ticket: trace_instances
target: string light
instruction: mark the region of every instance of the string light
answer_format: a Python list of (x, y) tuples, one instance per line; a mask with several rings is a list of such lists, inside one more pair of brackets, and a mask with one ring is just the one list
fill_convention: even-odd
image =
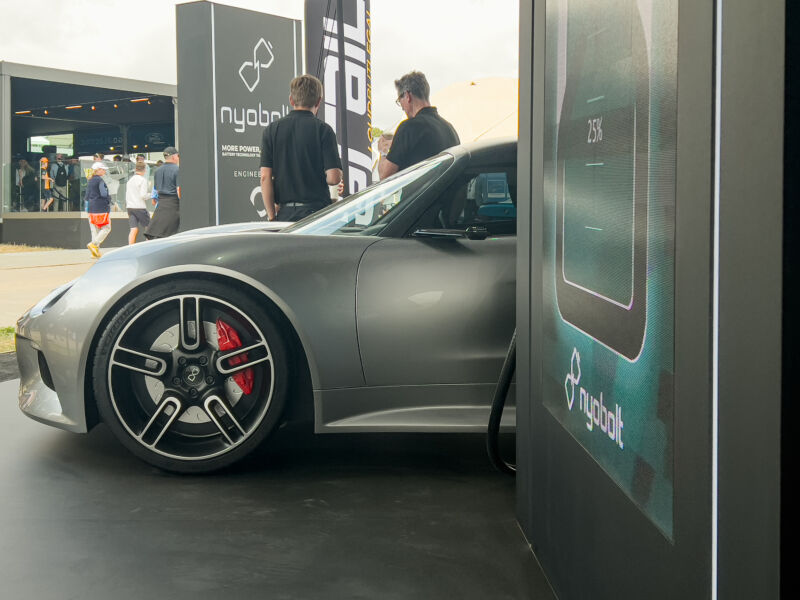
[[(27, 115), (36, 116), (34, 112), (38, 113), (40, 110), (42, 115), (49, 115), (51, 110), (75, 110), (84, 108), (84, 105), (80, 104), (75, 104), (73, 105), (63, 105), (22, 110), (13, 112), (16, 115)], [(143, 97), (139, 98), (128, 99), (132, 103), (146, 102), (149, 106), (153, 104), (151, 97)], [(101, 101), (100, 105), (104, 105), (111, 102), (114, 109), (119, 109), (119, 101)], [(96, 111), (99, 105), (90, 105), (91, 111)]]

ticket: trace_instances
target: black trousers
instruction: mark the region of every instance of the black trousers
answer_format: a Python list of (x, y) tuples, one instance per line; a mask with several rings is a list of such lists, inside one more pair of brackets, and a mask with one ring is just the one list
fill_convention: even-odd
[(144, 236), (148, 239), (167, 237), (177, 232), (180, 224), (179, 199), (177, 196), (167, 195), (160, 195), (157, 205), (150, 224), (144, 232)]
[(277, 215), (277, 221), (298, 221), (322, 209), (330, 204), (330, 202), (317, 202), (313, 203), (290, 203), (280, 205), (280, 209)]

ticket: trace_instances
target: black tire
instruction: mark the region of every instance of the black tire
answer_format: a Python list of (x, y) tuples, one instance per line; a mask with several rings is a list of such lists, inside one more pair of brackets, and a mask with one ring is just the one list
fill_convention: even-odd
[[(287, 350), (279, 327), (261, 305), (236, 288), (205, 280), (180, 279), (161, 283), (138, 293), (118, 311), (104, 329), (95, 351), (92, 374), (94, 395), (100, 417), (124, 445), (139, 458), (161, 469), (182, 473), (204, 473), (224, 468), (243, 458), (263, 442), (278, 423), (286, 402), (288, 377)], [(251, 348), (246, 352), (238, 350), (219, 351), (219, 321), (232, 328), (239, 337), (240, 348)], [(248, 369), (252, 375), (250, 394), (244, 374)]]

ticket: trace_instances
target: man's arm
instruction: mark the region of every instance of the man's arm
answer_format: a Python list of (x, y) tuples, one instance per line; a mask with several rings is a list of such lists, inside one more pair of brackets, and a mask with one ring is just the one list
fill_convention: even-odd
[(277, 214), (276, 207), (274, 200), (274, 190), (272, 178), (272, 167), (260, 167), (260, 181), (262, 197), (268, 220), (272, 221), (276, 219)]
[(381, 180), (382, 180), (396, 173), (399, 169), (398, 165), (389, 160), (386, 156), (382, 156), (379, 163), (378, 168), (378, 173)]
[(147, 180), (143, 177), (142, 177), (139, 184), (139, 194), (143, 201), (145, 202), (145, 206), (147, 206), (147, 201), (151, 199), (151, 192), (148, 187), (149, 185)]
[(341, 169), (337, 168), (333, 168), (325, 171), (326, 177), (326, 182), (329, 186), (338, 185), (342, 180), (343, 173)]

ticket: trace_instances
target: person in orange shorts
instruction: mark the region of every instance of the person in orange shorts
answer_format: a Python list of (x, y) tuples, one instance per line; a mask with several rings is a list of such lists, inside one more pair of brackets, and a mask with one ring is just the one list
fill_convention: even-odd
[(98, 161), (92, 165), (93, 175), (87, 184), (85, 197), (88, 206), (89, 220), (92, 238), (87, 247), (95, 259), (101, 256), (99, 247), (111, 231), (110, 214), (110, 195), (103, 178), (106, 172), (106, 168), (103, 162)]

